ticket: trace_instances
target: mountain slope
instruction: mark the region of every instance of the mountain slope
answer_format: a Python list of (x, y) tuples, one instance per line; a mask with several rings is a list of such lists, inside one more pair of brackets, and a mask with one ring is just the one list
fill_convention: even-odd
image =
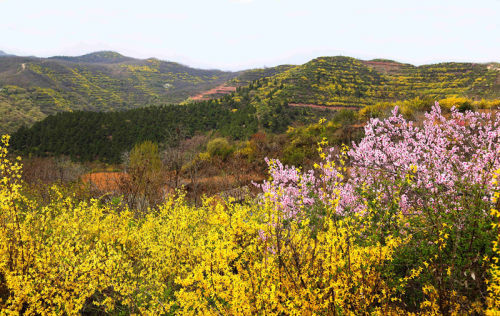
[(292, 68), (297, 67), (296, 65), (280, 65), (273, 67), (259, 68), (247, 70), (243, 72), (238, 76), (230, 81), (229, 84), (236, 86), (245, 86), (251, 84), (253, 81), (265, 78), (274, 76), (282, 73)]
[(464, 96), (474, 98), (500, 98), (500, 67), (498, 63), (481, 64), (467, 63), (444, 63), (420, 66), (415, 66), (384, 59), (365, 61), (343, 56), (316, 58), (302, 65), (287, 65), (236, 72), (194, 69), (177, 63), (163, 61), (153, 58), (143, 60), (127, 57), (115, 52), (103, 51), (75, 57), (59, 56), (48, 58), (5, 56), (0, 57), (0, 132), (12, 132), (22, 124), (29, 125), (53, 113), (78, 110), (107, 111), (130, 109), (151, 105), (191, 102), (225, 97), (231, 98), (235, 104), (245, 99), (255, 107), (259, 118), (270, 114), (275, 107), (287, 104), (299, 104), (338, 107), (361, 107), (381, 102), (391, 102), (418, 97), (439, 98), (450, 96)]
[(44, 116), (61, 111), (81, 110), (104, 111), (128, 109), (154, 104), (178, 103), (199, 92), (211, 89), (237, 76), (239, 73), (226, 72), (217, 70), (208, 70), (194, 69), (177, 63), (163, 61), (152, 58), (145, 60), (134, 59), (112, 52), (99, 52), (77, 57), (62, 57), (42, 58), (7, 56), (0, 57), (0, 132), (13, 131), (22, 124), (30, 125)]
[(295, 103), (331, 106), (360, 107), (386, 101), (395, 101), (419, 97), (441, 98), (449, 96), (466, 96), (472, 98), (495, 98), (500, 97), (500, 72), (496, 64), (452, 63), (444, 63), (420, 66), (399, 63), (388, 60), (378, 60), (364, 61), (349, 57), (338, 56), (317, 58), (305, 64), (291, 68), (273, 76), (257, 80), (249, 88), (241, 89), (235, 97), (239, 99), (249, 95), (261, 116), (268, 112), (273, 105)]
[(269, 77), (274, 76), (294, 67), (297, 67), (294, 65), (279, 65), (279, 66), (263, 68), (259, 68), (242, 71), (241, 74), (225, 83), (221, 85), (210, 90), (204, 91), (186, 100), (187, 102), (208, 100), (213, 99), (217, 99), (232, 93), (236, 91), (238, 87), (242, 87), (251, 85), (254, 81)]

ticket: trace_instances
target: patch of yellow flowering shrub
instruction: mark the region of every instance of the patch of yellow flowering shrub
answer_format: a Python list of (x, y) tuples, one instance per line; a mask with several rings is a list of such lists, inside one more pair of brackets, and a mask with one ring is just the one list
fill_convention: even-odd
[(497, 230), (499, 233), (497, 240), (493, 244), (493, 250), (495, 253), (495, 257), (493, 257), (493, 263), (490, 269), (491, 279), (488, 285), (489, 295), (487, 299), (488, 307), (489, 307), (486, 313), (488, 315), (500, 315), (500, 267), (499, 263), (500, 259), (500, 206), (499, 208), (500, 200), (500, 188), (499, 183), (500, 173), (500, 169), (495, 172), (494, 179), (494, 185), (498, 188), (494, 194), (493, 198), (493, 202), (496, 203), (496, 207), (491, 209), (491, 214), (496, 222), (493, 223), (493, 228)]
[(21, 194), (20, 165), (16, 163), (11, 163), (7, 158), (8, 137), (4, 136), (0, 148), (0, 286), (1, 294), (0, 309), (5, 313), (17, 314), (22, 311), (28, 314), (77, 314), (92, 301), (93, 308), (99, 308), (100, 304), (104, 310), (114, 310), (117, 302), (127, 307), (128, 312), (143, 312), (158, 313), (169, 307), (161, 304), (166, 286), (153, 263), (142, 258), (147, 257), (150, 249), (144, 242), (137, 224), (130, 212), (116, 213), (108, 207), (99, 205), (97, 201), (77, 203), (68, 198), (63, 198), (54, 187), (55, 200), (48, 205), (41, 207)]
[[(0, 145), (0, 310), (6, 314), (29, 314), (51, 315), (105, 312), (116, 314), (241, 315), (357, 315), (361, 314), (398, 315), (403, 293), (386, 269), (398, 247), (403, 246), (408, 241), (400, 237), (386, 236), (381, 240), (369, 238), (370, 216), (339, 217), (334, 213), (339, 200), (332, 196), (326, 214), (313, 219), (301, 217), (297, 220), (287, 220), (282, 215), (278, 200), (265, 198), (262, 204), (237, 204), (207, 198), (201, 207), (190, 206), (181, 195), (139, 219), (127, 210), (120, 212), (111, 205), (102, 205), (98, 201), (78, 202), (62, 194), (54, 186), (52, 202), (42, 206), (22, 195), (21, 166), (7, 158), (8, 137), (4, 136)], [(492, 267), (489, 299), (491, 316), (498, 313), (499, 282), (498, 264)], [(435, 289), (428, 287), (423, 290), (429, 299), (423, 308), (430, 314), (439, 313), (434, 299)], [(412, 272), (407, 281), (422, 270)]]
[(156, 211), (139, 220), (128, 211), (119, 213), (110, 206), (100, 205), (98, 201), (76, 202), (53, 189), (54, 198), (50, 204), (42, 206), (22, 195), (21, 166), (7, 159), (8, 137), (3, 136), (0, 154), (1, 177), (0, 192), (0, 305), (2, 312), (16, 314), (20, 312), (45, 315), (78, 314), (82, 311), (99, 311), (151, 314), (167, 313), (188, 314), (249, 315), (258, 313), (271, 314), (348, 314), (357, 311), (385, 313), (388, 309), (393, 293), (382, 277), (380, 268), (389, 260), (394, 249), (402, 242), (398, 239), (388, 238), (386, 243), (361, 246), (358, 242), (362, 235), (359, 224), (348, 220), (340, 221), (326, 216), (320, 230), (314, 231), (307, 221), (292, 222), (287, 226), (268, 222), (276, 211), (275, 205), (251, 206), (220, 202), (209, 199), (200, 207), (189, 207), (181, 197), (176, 200), (171, 199)]
[[(360, 246), (358, 243), (363, 231), (354, 221), (337, 221), (326, 219), (323, 228), (314, 234), (307, 220), (301, 223), (293, 222), (286, 229), (277, 224), (260, 224), (267, 207), (259, 210), (237, 205), (225, 207), (219, 204), (208, 213), (207, 224), (209, 229), (203, 234), (195, 238), (191, 261), (176, 281), (182, 286), (177, 296), (183, 314), (244, 315), (264, 314), (279, 315), (348, 314), (354, 312), (378, 312), (385, 315), (390, 309), (391, 298), (396, 300), (380, 273), (381, 267), (390, 259), (395, 247), (401, 244), (401, 240), (389, 237), (384, 245)], [(353, 235), (354, 227), (358, 233)]]

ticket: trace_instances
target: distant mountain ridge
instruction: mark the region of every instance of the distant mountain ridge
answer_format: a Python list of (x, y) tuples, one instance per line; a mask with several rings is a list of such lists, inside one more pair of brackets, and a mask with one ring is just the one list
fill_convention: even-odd
[(133, 61), (134, 58), (124, 56), (119, 53), (111, 51), (99, 51), (79, 56), (57, 56), (49, 57), (49, 59), (61, 60), (78, 63), (118, 63), (122, 62)]

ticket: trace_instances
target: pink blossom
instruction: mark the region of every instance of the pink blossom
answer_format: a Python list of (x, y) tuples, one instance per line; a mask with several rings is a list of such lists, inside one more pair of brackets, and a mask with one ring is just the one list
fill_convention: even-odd
[[(437, 101), (430, 112), (425, 114), (423, 122), (417, 123), (404, 119), (395, 106), (390, 117), (385, 119), (371, 119), (365, 127), (365, 136), (358, 144), (354, 144), (348, 153), (350, 174), (343, 174), (332, 164), (334, 148), (326, 150), (327, 155), (321, 164), (314, 170), (300, 171), (293, 167), (283, 166), (279, 160), (267, 161), (272, 180), (264, 182), (261, 186), (269, 201), (275, 204), (284, 219), (303, 217), (315, 204), (321, 207), (335, 206), (335, 211), (341, 215), (348, 211), (362, 212), (366, 210), (363, 196), (355, 189), (367, 188), (372, 192), (379, 192), (385, 201), (397, 198), (400, 210), (406, 214), (410, 213), (419, 214), (425, 203), (433, 205), (445, 205), (457, 209), (461, 207), (458, 192), (459, 187), (477, 185), (489, 192), (492, 172), (500, 167), (500, 116), (489, 113), (482, 113), (469, 111), (462, 113), (453, 107), (449, 116), (444, 116)], [(330, 205), (336, 197), (340, 197), (336, 205)], [(407, 181), (405, 185), (400, 184)]]

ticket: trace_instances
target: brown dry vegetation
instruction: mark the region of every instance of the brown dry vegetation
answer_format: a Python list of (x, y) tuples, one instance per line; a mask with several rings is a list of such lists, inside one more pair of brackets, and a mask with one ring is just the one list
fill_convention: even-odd
[[(258, 182), (262, 181), (266, 178), (261, 174), (255, 172), (251, 173), (234, 175), (224, 175), (206, 176), (196, 180), (201, 194), (214, 195), (232, 189), (251, 184), (253, 182)], [(122, 184), (131, 180), (130, 175), (124, 172), (95, 172), (82, 175), (81, 180), (85, 185), (89, 185), (92, 189), (100, 192), (101, 193), (122, 193)], [(192, 181), (188, 178), (182, 178), (178, 183), (189, 192), (191, 191)], [(164, 185), (163, 191), (167, 194), (173, 193), (175, 189), (168, 185)]]

